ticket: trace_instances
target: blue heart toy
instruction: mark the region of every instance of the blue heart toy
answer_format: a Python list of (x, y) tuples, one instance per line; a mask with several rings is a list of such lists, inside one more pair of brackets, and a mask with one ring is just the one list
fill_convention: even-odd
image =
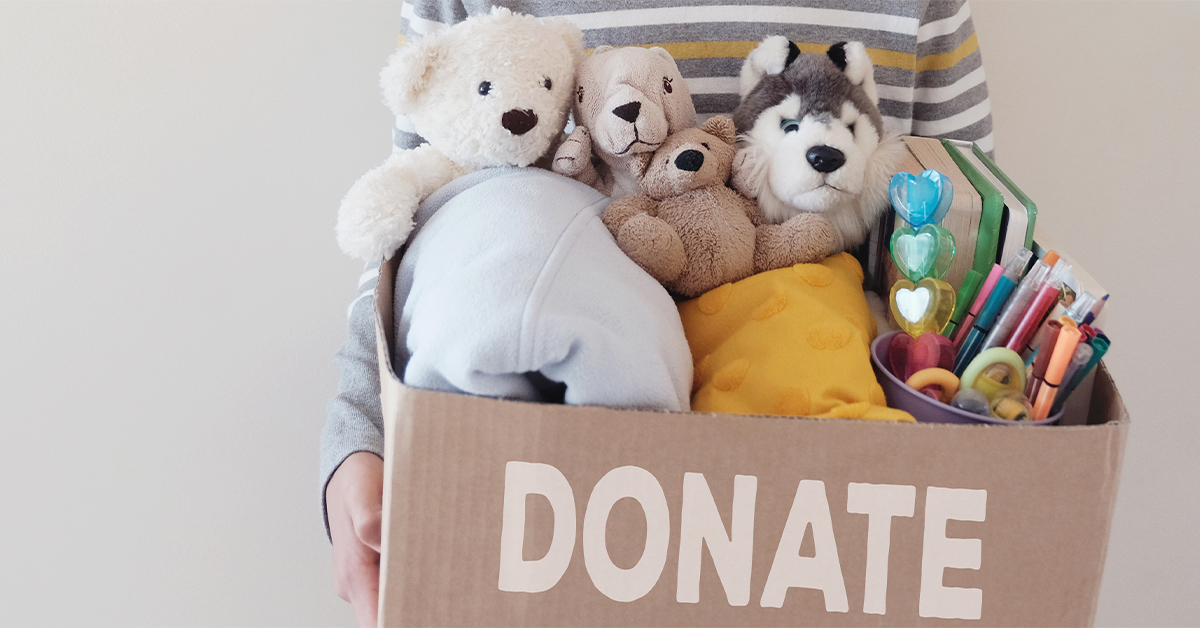
[(916, 229), (928, 224), (936, 225), (940, 223), (947, 213), (953, 198), (954, 189), (950, 179), (938, 171), (929, 169), (916, 176), (906, 172), (896, 173), (890, 181), (889, 192), (892, 204), (898, 215)]

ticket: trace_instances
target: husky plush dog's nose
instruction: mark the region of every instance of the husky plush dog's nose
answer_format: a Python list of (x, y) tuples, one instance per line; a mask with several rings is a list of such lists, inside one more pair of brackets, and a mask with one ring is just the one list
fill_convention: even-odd
[(628, 122), (635, 122), (640, 112), (641, 103), (637, 101), (633, 101), (617, 107), (612, 110), (612, 113), (624, 120)]
[(678, 169), (691, 172), (696, 172), (700, 170), (704, 162), (704, 154), (697, 150), (689, 149), (679, 154), (673, 163)]
[(846, 160), (843, 152), (833, 147), (823, 145), (811, 148), (806, 154), (806, 159), (816, 171), (824, 173), (832, 172), (843, 166)]
[(523, 134), (535, 127), (538, 121), (537, 115), (532, 110), (524, 110), (514, 109), (506, 112), (502, 115), (502, 126), (513, 134), (518, 136)]

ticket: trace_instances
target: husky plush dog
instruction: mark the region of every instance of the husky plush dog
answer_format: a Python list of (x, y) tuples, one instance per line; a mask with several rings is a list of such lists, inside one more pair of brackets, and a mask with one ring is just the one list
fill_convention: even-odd
[(740, 73), (741, 103), (732, 114), (741, 140), (733, 184), (742, 194), (757, 200), (765, 221), (787, 227), (789, 221), (806, 213), (821, 214), (834, 228), (837, 242), (830, 254), (860, 244), (888, 204), (888, 183), (904, 150), (898, 136), (885, 136), (871, 61), (862, 42), (843, 42), (832, 45), (826, 53), (802, 53), (784, 37), (776, 36), (765, 39), (747, 58)]

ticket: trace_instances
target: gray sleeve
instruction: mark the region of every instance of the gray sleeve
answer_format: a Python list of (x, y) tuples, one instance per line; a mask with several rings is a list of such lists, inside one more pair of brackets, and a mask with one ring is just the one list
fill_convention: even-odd
[(928, 2), (918, 33), (912, 128), (913, 135), (974, 141), (990, 154), (993, 148), (992, 119), (982, 59), (968, 4), (964, 0), (936, 1)]
[(328, 534), (328, 516), (325, 498), (325, 490), (332, 475), (344, 460), (353, 453), (367, 451), (383, 457), (383, 429), (379, 373), (377, 361), (374, 316), (374, 292), (378, 279), (379, 263), (374, 263), (366, 268), (359, 282), (359, 295), (350, 306), (348, 332), (345, 343), (335, 356), (335, 361), (340, 371), (339, 389), (337, 395), (327, 404), (327, 420), (321, 436), (320, 457), (320, 486), (322, 512)]

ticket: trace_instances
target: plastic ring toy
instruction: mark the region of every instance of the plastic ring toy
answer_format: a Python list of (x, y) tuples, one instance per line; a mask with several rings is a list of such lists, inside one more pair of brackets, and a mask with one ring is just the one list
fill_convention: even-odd
[(1019, 388), (1012, 388), (1018, 391), (1025, 391), (1026, 377), (1025, 365), (1019, 354), (1012, 350), (1005, 347), (993, 347), (979, 353), (969, 364), (963, 372), (960, 383), (963, 388), (973, 388), (977, 377), (987, 368), (995, 364), (1004, 364), (1012, 368), (1018, 380)]
[(950, 371), (945, 369), (933, 367), (924, 369), (915, 373), (907, 380), (906, 384), (915, 390), (920, 390), (931, 385), (938, 385), (942, 391), (940, 400), (944, 403), (949, 404), (960, 387), (960, 380)]

